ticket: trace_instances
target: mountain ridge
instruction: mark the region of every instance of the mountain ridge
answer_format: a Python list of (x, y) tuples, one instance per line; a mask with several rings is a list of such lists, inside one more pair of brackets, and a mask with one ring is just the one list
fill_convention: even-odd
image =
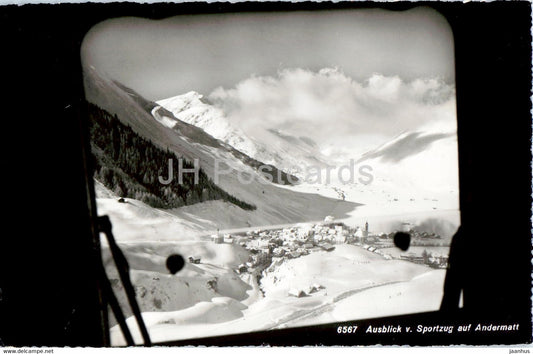
[[(227, 149), (221, 149), (195, 140), (193, 135), (183, 135), (187, 131), (197, 132), (211, 141), (217, 141), (198, 128), (180, 121), (180, 128), (176, 130), (160, 124), (151, 113), (145, 110), (151, 106), (142, 107), (143, 101), (137, 100), (107, 78), (99, 74), (97, 70), (90, 67), (84, 67), (84, 81), (87, 100), (118, 116), (119, 120), (163, 149), (175, 152), (190, 161), (199, 160), (201, 167), (211, 179), (217, 174), (217, 167), (225, 172), (220, 174), (218, 180), (214, 182), (227, 192), (239, 199), (252, 203), (257, 206), (256, 210), (239, 213), (238, 217), (230, 219), (227, 225), (231, 227), (246, 227), (323, 220), (326, 215), (333, 215), (338, 218), (345, 217), (361, 204), (323, 196), (310, 192), (301, 192), (293, 190), (289, 187), (281, 188), (272, 183), (266, 183), (257, 170), (238, 159)], [(217, 218), (206, 213), (206, 217), (215, 222), (220, 222)], [(239, 179), (250, 179), (243, 183)]]
[(258, 130), (261, 139), (249, 135), (230, 121), (222, 109), (218, 107), (201, 94), (195, 91), (189, 92), (157, 101), (156, 103), (173, 113), (176, 118), (198, 127), (215, 137), (254, 159), (273, 165), (285, 171), (298, 170), (309, 166), (324, 167), (328, 166), (327, 157), (323, 156), (316, 143), (312, 139), (305, 137), (296, 137), (275, 128), (266, 128)]

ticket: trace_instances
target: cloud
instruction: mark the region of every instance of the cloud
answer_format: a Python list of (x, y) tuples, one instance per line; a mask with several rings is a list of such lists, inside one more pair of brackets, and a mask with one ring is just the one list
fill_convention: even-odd
[(378, 74), (374, 74), (364, 82), (359, 82), (345, 75), (341, 70), (334, 68), (325, 68), (315, 72), (310, 70), (296, 68), (279, 71), (277, 76), (252, 76), (240, 82), (233, 88), (218, 87), (208, 96), (210, 101), (223, 110), (232, 124), (238, 126), (248, 134), (260, 138), (267, 129), (277, 129), (298, 136), (303, 135), (311, 138), (324, 148), (329, 146), (350, 145), (350, 150), (359, 141), (369, 143), (369, 138), (382, 140), (374, 143), (381, 143), (405, 131), (415, 131), (423, 127), (447, 133), (456, 131), (455, 102), (455, 88), (436, 78), (422, 78), (407, 82), (396, 76), (389, 77)]

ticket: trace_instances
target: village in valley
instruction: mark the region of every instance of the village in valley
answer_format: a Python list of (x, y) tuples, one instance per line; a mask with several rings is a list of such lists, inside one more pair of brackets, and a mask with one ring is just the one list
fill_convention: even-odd
[[(268, 229), (257, 229), (235, 233), (226, 233), (218, 232), (210, 236), (210, 241), (219, 244), (231, 244), (242, 247), (250, 252), (249, 259), (237, 267), (234, 272), (241, 275), (250, 274), (260, 278), (263, 271), (287, 260), (306, 256), (316, 252), (332, 252), (338, 244), (348, 244), (362, 248), (367, 251), (381, 256), (385, 260), (401, 260), (427, 266), (436, 269), (446, 269), (448, 262), (448, 253), (441, 251), (449, 246), (438, 234), (418, 231), (410, 227), (409, 223), (404, 223), (402, 232), (410, 233), (412, 249), (402, 252), (394, 244), (394, 236), (396, 232), (386, 233), (371, 232), (367, 221), (364, 226), (350, 227), (342, 222), (337, 222), (329, 215), (321, 222), (314, 224), (297, 224), (291, 227)], [(200, 257), (190, 256), (189, 263), (201, 263)], [(317, 283), (311, 291), (318, 291), (322, 287)], [(415, 248), (418, 252), (412, 252)], [(295, 296), (299, 294), (288, 294)]]

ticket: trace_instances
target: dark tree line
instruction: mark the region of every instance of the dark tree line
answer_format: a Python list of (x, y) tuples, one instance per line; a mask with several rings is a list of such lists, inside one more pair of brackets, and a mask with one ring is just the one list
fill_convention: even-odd
[(205, 173), (200, 167), (196, 184), (194, 173), (182, 173), (183, 179), (180, 184), (177, 177), (179, 171), (175, 163), (175, 176), (169, 184), (164, 184), (159, 181), (159, 176), (166, 179), (168, 175), (168, 161), (182, 159), (184, 169), (194, 169), (193, 163), (167, 150), (161, 149), (148, 140), (135, 133), (132, 128), (124, 124), (115, 116), (93, 104), (88, 104), (88, 111), (91, 147), (95, 168), (95, 178), (115, 193), (121, 197), (138, 199), (153, 207), (162, 208), (173, 208), (210, 200), (224, 200), (232, 203), (246, 210), (255, 210), (255, 206), (240, 200), (218, 187)]

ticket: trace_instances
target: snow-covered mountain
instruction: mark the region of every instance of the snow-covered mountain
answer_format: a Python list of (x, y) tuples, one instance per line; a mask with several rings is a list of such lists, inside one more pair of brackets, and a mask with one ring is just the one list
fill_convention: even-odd
[(192, 91), (187, 93), (155, 102), (170, 112), (178, 119), (200, 128), (212, 136), (222, 141), (249, 156), (265, 163), (270, 164), (289, 172), (298, 175), (297, 170), (302, 170), (309, 166), (325, 167), (328, 159), (322, 155), (316, 144), (310, 138), (293, 136), (278, 129), (265, 129), (260, 133), (260, 137), (251, 137), (228, 120), (222, 109), (213, 105), (199, 93)]
[[(220, 110), (206, 102), (200, 95), (194, 93), (163, 102), (169, 109), (146, 99), (119, 83), (103, 78), (95, 71), (88, 69), (86, 76), (86, 90), (89, 100), (112, 113), (134, 129), (164, 149), (168, 149), (190, 160), (199, 159), (202, 168), (211, 179), (215, 173), (215, 161), (223, 162), (218, 167), (230, 170), (228, 174), (220, 175), (219, 186), (240, 200), (256, 205), (258, 210), (251, 212), (229, 207), (223, 203), (208, 203), (187, 207), (194, 214), (216, 223), (221, 228), (234, 228), (259, 225), (279, 224), (322, 219), (327, 215), (332, 215), (349, 223), (359, 222), (361, 217), (413, 213), (458, 210), (458, 185), (457, 142), (453, 127), (422, 127), (416, 131), (408, 131), (365, 153), (355, 163), (355, 183), (346, 184), (337, 179), (339, 166), (333, 170), (321, 169), (331, 175), (332, 179), (322, 178), (323, 183), (304, 183), (280, 188), (279, 185), (260, 183), (258, 169), (268, 161), (256, 159), (231, 145), (231, 139), (220, 140), (209, 134), (203, 129), (178, 118), (186, 119), (199, 125), (208, 123), (212, 119), (223, 128), (218, 134), (237, 134), (238, 130), (225, 120)], [(281, 155), (287, 162), (290, 158), (298, 160), (302, 155), (295, 147), (295, 139), (311, 149), (315, 148), (312, 141), (288, 135), (278, 130), (271, 129), (264, 134), (270, 134), (272, 143), (266, 146), (269, 156)], [(371, 184), (365, 185), (358, 182), (358, 168), (363, 165), (371, 166), (365, 171), (372, 175)], [(239, 176), (245, 179), (252, 178), (250, 183), (240, 183)], [(249, 139), (255, 147), (259, 146), (256, 141)]]
[[(290, 188), (297, 191), (317, 193), (326, 197), (358, 202), (363, 204), (342, 221), (350, 225), (364, 225), (367, 220), (374, 231), (389, 232), (396, 230), (404, 223), (408, 222), (413, 225), (422, 225), (429, 233), (436, 228), (442, 236), (451, 237), (459, 225), (459, 196), (457, 139), (452, 126), (451, 129), (420, 129), (416, 131), (406, 131), (368, 151), (355, 160), (352, 167), (347, 164), (328, 171), (324, 170), (322, 176), (322, 183), (302, 183)], [(365, 170), (365, 175), (360, 174), (361, 169)]]
[[(278, 186), (291, 177), (273, 166), (269, 173), (279, 177), (278, 184), (265, 182), (259, 167), (267, 165), (239, 151), (210, 135), (200, 128), (179, 119), (171, 112), (155, 103), (145, 99), (134, 91), (100, 74), (94, 68), (85, 68), (85, 89), (87, 100), (112, 114), (116, 114), (119, 120), (158, 146), (190, 161), (198, 160), (200, 167), (220, 188), (240, 200), (253, 204), (257, 208), (250, 212), (223, 202), (203, 203), (191, 206), (190, 213), (201, 216), (221, 229), (302, 222), (323, 219), (326, 215), (344, 216), (360, 204), (340, 200), (306, 192), (299, 192)], [(161, 162), (166, 168), (167, 161)]]
[(359, 164), (367, 164), (373, 167), (374, 171), (377, 175), (387, 179), (395, 186), (435, 192), (458, 193), (458, 163), (457, 140), (455, 132), (444, 132), (432, 130), (421, 130), (404, 132), (384, 144), (363, 154), (357, 162)]
[[(373, 215), (396, 214), (442, 210), (458, 210), (458, 175), (457, 142), (455, 131), (452, 122), (423, 127), (415, 131), (405, 131), (386, 142), (371, 149), (356, 159), (356, 168), (366, 165), (371, 167), (372, 182), (369, 186), (356, 183), (352, 185), (344, 183), (338, 179), (338, 165), (331, 170), (331, 180), (324, 176), (321, 183), (302, 184), (298, 186), (291, 186), (292, 190), (308, 193), (318, 193), (326, 197), (351, 201), (364, 202), (354, 215), (363, 213)], [(250, 155), (261, 156), (267, 161), (277, 161), (276, 166), (285, 166), (300, 163), (299, 167), (318, 166), (313, 160), (306, 160), (302, 157), (318, 148), (313, 141), (295, 137), (275, 129), (266, 129), (261, 136), (269, 144), (262, 144), (248, 137), (228, 121), (221, 110), (211, 105), (199, 94), (193, 92), (160, 102), (169, 108), (154, 108), (152, 112), (156, 118), (163, 112), (172, 110), (172, 117), (176, 119), (180, 117), (194, 125), (201, 126), (206, 130), (211, 130), (230, 146), (236, 146), (244, 150), (249, 149)], [(167, 124), (171, 127), (175, 121), (169, 120)], [(305, 175), (299, 175), (305, 183)], [(322, 173), (329, 170), (322, 168)]]
[(450, 133), (423, 131), (410, 131), (404, 132), (383, 144), (363, 154), (359, 160), (360, 161), (379, 158), (382, 162), (398, 163), (403, 160), (428, 150), (434, 143), (442, 139), (453, 138), (456, 134)]
[(256, 143), (249, 138), (239, 129), (231, 126), (225, 117), (222, 110), (209, 104), (207, 100), (200, 94), (194, 91), (191, 91), (185, 94), (158, 101), (156, 103), (171, 112), (178, 119), (203, 129), (207, 133), (216, 138), (253, 157), (257, 154), (257, 150)]

